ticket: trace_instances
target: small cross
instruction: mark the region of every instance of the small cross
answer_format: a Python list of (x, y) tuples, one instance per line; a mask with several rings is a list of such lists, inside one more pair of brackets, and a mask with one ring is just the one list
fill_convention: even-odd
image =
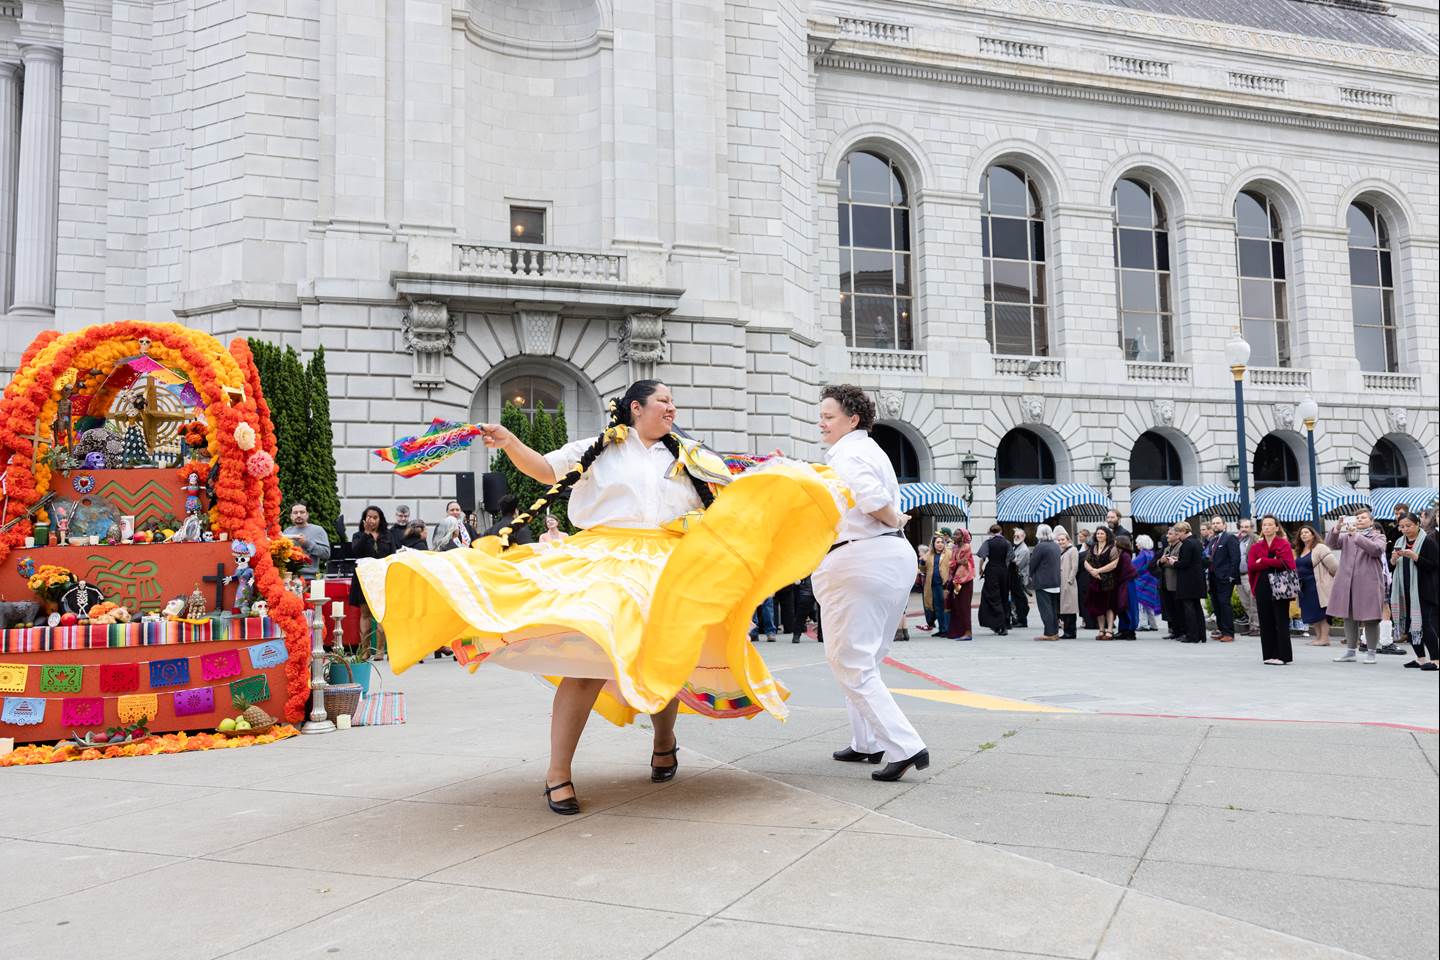
[(215, 609), (218, 613), (222, 613), (227, 609), (224, 600), (224, 593), (226, 570), (224, 563), (217, 563), (215, 576), (202, 576), (203, 582), (215, 584)]

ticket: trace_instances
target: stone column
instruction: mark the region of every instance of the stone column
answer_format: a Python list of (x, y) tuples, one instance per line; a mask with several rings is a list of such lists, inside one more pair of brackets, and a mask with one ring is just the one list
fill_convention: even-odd
[(25, 84), (21, 117), (19, 165), (16, 214), (13, 315), (50, 316), (54, 314), (58, 213), (61, 72), (62, 52), (58, 47), (38, 44), (22, 44), (21, 53), (25, 69)]
[(20, 108), (19, 99), (19, 63), (10, 61), (0, 61), (0, 315), (5, 314), (10, 303), (13, 275), (15, 201), (16, 197), (16, 169), (18, 161)]

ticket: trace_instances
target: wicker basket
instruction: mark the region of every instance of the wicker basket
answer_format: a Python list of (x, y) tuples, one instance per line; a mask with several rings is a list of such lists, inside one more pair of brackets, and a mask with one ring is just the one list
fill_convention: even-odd
[(225, 731), (216, 729), (216, 733), (221, 736), (230, 737), (257, 736), (263, 735), (273, 730), (277, 725), (279, 721), (272, 721), (271, 723), (261, 727), (253, 727), (243, 730), (235, 730)]
[(361, 698), (362, 690), (360, 684), (346, 684), (330, 685), (325, 688), (325, 706), (327, 715), (332, 719), (342, 714), (354, 716), (358, 709)]

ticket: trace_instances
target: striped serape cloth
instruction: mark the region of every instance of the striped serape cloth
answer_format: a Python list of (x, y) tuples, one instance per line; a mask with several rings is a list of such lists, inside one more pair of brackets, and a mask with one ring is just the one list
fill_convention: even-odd
[(364, 698), (353, 719), (353, 725), (360, 726), (402, 724), (406, 722), (405, 696), (403, 692), (378, 692)]

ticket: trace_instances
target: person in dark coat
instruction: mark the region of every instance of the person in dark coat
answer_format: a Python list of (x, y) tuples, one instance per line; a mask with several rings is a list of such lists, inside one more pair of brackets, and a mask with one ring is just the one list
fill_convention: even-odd
[(1392, 552), (1393, 581), (1391, 603), (1392, 617), (1396, 624), (1398, 640), (1409, 638), (1416, 657), (1404, 666), (1429, 671), (1440, 670), (1440, 646), (1437, 642), (1437, 629), (1440, 625), (1440, 540), (1424, 531), (1415, 515), (1408, 513), (1399, 519), (1397, 526), (1400, 532)]
[(999, 524), (993, 524), (989, 531), (990, 536), (976, 551), (975, 556), (979, 563), (982, 582), (981, 598), (978, 615), (978, 623), (1000, 637), (1008, 634), (1009, 614), (1006, 601), (1009, 594), (1008, 564), (1010, 545), (1003, 535)]
[[(391, 556), (396, 552), (396, 546), (391, 537), (390, 528), (382, 509), (374, 505), (365, 507), (360, 520), (359, 528), (352, 537), (350, 545), (351, 555), (354, 559), (373, 558), (379, 559)], [(385, 659), (385, 636), (368, 608), (358, 578), (353, 578), (351, 584), (348, 597), (349, 605), (360, 607), (360, 639), (368, 643), (378, 659)]]
[(1234, 637), (1234, 616), (1232, 604), (1233, 591), (1240, 578), (1240, 547), (1238, 538), (1228, 531), (1223, 517), (1214, 516), (1210, 523), (1212, 538), (1211, 554), (1208, 575), (1210, 596), (1216, 619), (1217, 639), (1221, 642), (1232, 642)]
[[(499, 536), (501, 530), (507, 527), (512, 527), (509, 539), (512, 544), (534, 544), (534, 535), (528, 524), (514, 527), (515, 518), (518, 511), (518, 499), (512, 494), (505, 494), (499, 501), (499, 512), (497, 521), (486, 529), (482, 536)], [(464, 534), (459, 538), (464, 542)]]
[(1204, 612), (1201, 601), (1207, 592), (1207, 587), (1203, 553), (1200, 542), (1194, 536), (1188, 522), (1182, 521), (1174, 526), (1179, 539), (1178, 549), (1170, 562), (1176, 574), (1175, 601), (1185, 633), (1183, 643), (1206, 643)]

